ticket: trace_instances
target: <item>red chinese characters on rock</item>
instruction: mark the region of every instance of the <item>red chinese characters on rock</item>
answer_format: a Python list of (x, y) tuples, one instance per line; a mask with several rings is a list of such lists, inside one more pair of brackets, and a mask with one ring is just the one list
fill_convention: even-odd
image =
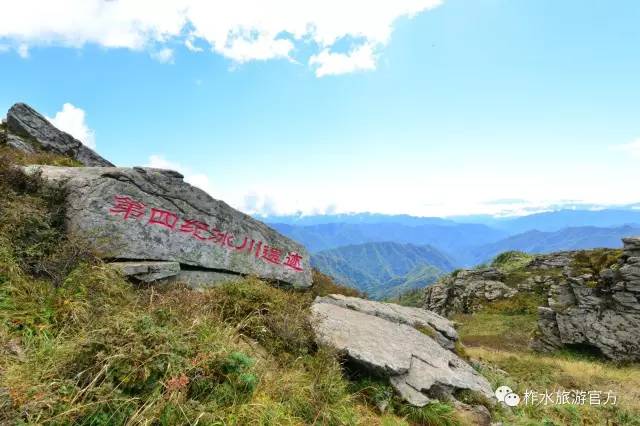
[(178, 220), (178, 216), (172, 212), (160, 209), (152, 208), (151, 211), (151, 216), (149, 220), (148, 224), (155, 224), (166, 227), (170, 229), (174, 229), (176, 224)]
[[(270, 246), (261, 241), (257, 241), (246, 236), (242, 237), (242, 241), (234, 245), (234, 237), (231, 233), (213, 228), (206, 223), (192, 219), (182, 219), (173, 212), (152, 207), (150, 211), (150, 216), (146, 225), (160, 226), (171, 230), (186, 234), (203, 242), (210, 242), (214, 244), (248, 254), (253, 254), (256, 258), (271, 264), (278, 265), (299, 272), (304, 271), (302, 264), (303, 257), (295, 252), (289, 252), (285, 255), (281, 249)], [(113, 204), (109, 209), (110, 215), (119, 216), (124, 220), (138, 220), (145, 216), (147, 211), (146, 205), (127, 196), (115, 195)]]
[(124, 219), (126, 220), (130, 218), (137, 219), (145, 215), (146, 211), (146, 206), (142, 203), (134, 200), (129, 197), (123, 196), (114, 196), (114, 204), (110, 210), (109, 210), (112, 215), (122, 214)]
[(180, 232), (187, 233), (191, 234), (193, 237), (202, 241), (209, 239), (209, 226), (205, 223), (195, 220), (184, 220), (179, 230)]
[(295, 252), (290, 252), (285, 260), (284, 265), (293, 269), (297, 271), (303, 271), (302, 264), (302, 256)]

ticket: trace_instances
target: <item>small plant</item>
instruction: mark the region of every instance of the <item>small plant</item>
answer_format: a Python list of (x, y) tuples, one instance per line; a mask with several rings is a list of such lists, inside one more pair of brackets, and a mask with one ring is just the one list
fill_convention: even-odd
[(461, 426), (460, 422), (456, 417), (454, 409), (450, 405), (438, 402), (434, 402), (422, 407), (415, 407), (404, 404), (397, 406), (397, 414), (405, 418), (413, 424), (428, 426)]

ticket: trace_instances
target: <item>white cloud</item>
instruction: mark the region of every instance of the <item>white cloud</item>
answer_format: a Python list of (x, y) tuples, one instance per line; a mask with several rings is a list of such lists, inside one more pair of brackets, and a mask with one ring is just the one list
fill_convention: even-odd
[(617, 151), (625, 152), (629, 154), (635, 158), (640, 158), (640, 138), (630, 143), (615, 146), (611, 148)]
[[(15, 2), (7, 2), (0, 17), (0, 41), (23, 46), (25, 53), (32, 45), (59, 45), (77, 48), (89, 43), (105, 46), (156, 51), (169, 41), (180, 40), (190, 51), (202, 51), (204, 46), (238, 63), (256, 60), (283, 58), (295, 61), (296, 48), (302, 45), (316, 49), (309, 62), (319, 76), (375, 69), (375, 51), (388, 43), (396, 20), (402, 17), (410, 17), (440, 5), (443, 0), (383, 0), (379, 1), (355, 0), (344, 1), (336, 0), (232, 0), (220, 1), (197, 0), (62, 0), (56, 1), (23, 0)], [(358, 40), (349, 54), (335, 53), (335, 44), (346, 37)]]
[(63, 131), (68, 133), (90, 148), (95, 149), (96, 145), (95, 140), (95, 132), (89, 128), (85, 120), (86, 114), (84, 110), (75, 106), (70, 103), (65, 103), (61, 111), (57, 112), (53, 118), (46, 117), (54, 126)]
[(347, 54), (341, 53), (332, 53), (329, 49), (325, 49), (318, 54), (311, 57), (308, 63), (312, 66), (317, 66), (315, 72), (317, 77), (322, 77), (328, 75), (337, 75), (349, 73), (356, 71), (373, 70), (376, 68), (376, 59), (373, 46), (368, 43), (355, 48)]
[(161, 63), (174, 63), (174, 52), (172, 49), (168, 48), (164, 48), (152, 53), (151, 54), (152, 58), (156, 60)]
[(145, 166), (148, 167), (173, 170), (181, 173), (184, 177), (184, 181), (203, 190), (213, 196), (214, 193), (212, 184), (208, 176), (202, 173), (195, 173), (190, 167), (174, 162), (167, 160), (161, 155), (150, 155), (148, 162)]

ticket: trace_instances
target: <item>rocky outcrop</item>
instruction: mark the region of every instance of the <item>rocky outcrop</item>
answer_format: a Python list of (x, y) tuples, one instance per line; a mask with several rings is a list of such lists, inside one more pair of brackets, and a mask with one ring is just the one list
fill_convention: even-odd
[[(66, 192), (66, 223), (69, 234), (83, 235), (103, 258), (121, 261), (153, 261), (174, 262), (184, 266), (174, 275), (188, 277), (191, 284), (197, 284), (198, 278), (209, 280), (236, 275), (252, 275), (301, 287), (311, 286), (311, 272), (308, 254), (304, 247), (281, 235), (266, 225), (232, 208), (225, 203), (214, 199), (203, 191), (184, 182), (182, 175), (173, 171), (143, 168), (28, 166), (25, 170), (29, 173), (39, 173), (46, 181), (63, 186)], [(154, 271), (150, 269), (132, 275), (153, 276)]]
[(11, 107), (7, 114), (5, 143), (14, 148), (31, 154), (39, 149), (73, 158), (86, 166), (112, 166), (114, 165), (70, 135), (56, 128), (40, 114), (29, 106), (23, 103), (17, 103)]
[[(454, 398), (457, 390), (473, 390), (492, 400), (493, 396), (489, 383), (467, 363), (450, 350), (450, 342), (458, 339), (451, 323), (439, 315), (416, 308), (409, 308), (391, 304), (335, 295), (317, 298), (312, 306), (313, 319), (312, 323), (318, 343), (335, 349), (346, 356), (350, 361), (372, 373), (387, 378), (401, 397), (414, 406), (423, 406), (434, 399), (445, 400)], [(426, 331), (420, 327), (429, 327)]]
[(502, 283), (503, 274), (495, 268), (488, 268), (477, 270), (463, 270), (442, 279), (437, 283), (425, 289), (425, 309), (447, 316), (453, 313), (472, 313), (478, 310), (487, 303), (495, 300), (513, 297), (518, 291)]
[(624, 240), (624, 253), (616, 263), (597, 272), (593, 272), (572, 268), (566, 268), (563, 280), (551, 286), (549, 293), (548, 307), (539, 307), (538, 333), (532, 344), (532, 348), (541, 351), (551, 351), (568, 345), (587, 346), (596, 349), (608, 358), (618, 361), (640, 361), (640, 238), (628, 238)]

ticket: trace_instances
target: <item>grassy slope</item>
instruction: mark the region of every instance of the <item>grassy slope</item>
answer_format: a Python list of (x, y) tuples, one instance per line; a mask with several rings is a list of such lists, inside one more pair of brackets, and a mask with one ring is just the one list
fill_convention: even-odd
[[(313, 291), (293, 292), (274, 288), (254, 278), (200, 292), (177, 286), (135, 287), (100, 262), (80, 242), (67, 239), (61, 229), (61, 192), (44, 188), (37, 177), (29, 178), (13, 169), (9, 163), (22, 162), (65, 163), (64, 159), (44, 154), (27, 158), (12, 152), (0, 151), (0, 271), (0, 424), (71, 424), (94, 425), (133, 424), (244, 424), (451, 425), (461, 424), (449, 404), (434, 404), (420, 410), (409, 407), (396, 400), (389, 386), (363, 377), (346, 377), (336, 355), (315, 346), (307, 315), (314, 296), (338, 292), (355, 295), (354, 290), (341, 288), (321, 274), (315, 274)], [(376, 407), (379, 403), (388, 406), (383, 415)]]

